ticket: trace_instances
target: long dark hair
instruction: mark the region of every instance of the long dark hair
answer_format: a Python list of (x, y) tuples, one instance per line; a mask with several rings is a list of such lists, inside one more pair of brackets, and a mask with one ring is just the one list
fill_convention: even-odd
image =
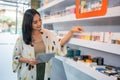
[(28, 45), (31, 44), (32, 40), (32, 29), (33, 31), (32, 26), (33, 18), (35, 14), (38, 14), (40, 16), (39, 12), (38, 12), (34, 9), (30, 9), (26, 10), (26, 12), (24, 14), (22, 25), (22, 29), (23, 39), (26, 45), (27, 43)]

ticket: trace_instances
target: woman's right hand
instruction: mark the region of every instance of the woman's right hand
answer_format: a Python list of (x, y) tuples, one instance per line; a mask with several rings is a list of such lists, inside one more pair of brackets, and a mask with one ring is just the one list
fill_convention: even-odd
[(31, 65), (35, 65), (41, 62), (37, 60), (32, 58), (25, 58), (21, 57), (20, 56), (19, 61), (25, 63), (29, 63)]
[(32, 58), (28, 60), (28, 63), (31, 65), (35, 65), (41, 62), (35, 59)]

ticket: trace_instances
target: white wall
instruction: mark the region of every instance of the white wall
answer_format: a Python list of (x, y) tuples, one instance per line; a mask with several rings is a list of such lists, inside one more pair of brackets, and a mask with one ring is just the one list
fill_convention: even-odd
[(13, 50), (16, 38), (19, 36), (17, 35), (12, 35), (8, 33), (0, 33), (0, 80), (17, 80), (17, 76), (16, 73), (13, 73), (12, 68), (12, 60)]

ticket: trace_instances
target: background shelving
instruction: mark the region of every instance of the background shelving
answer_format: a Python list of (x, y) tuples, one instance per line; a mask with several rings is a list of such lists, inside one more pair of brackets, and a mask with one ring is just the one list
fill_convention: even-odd
[(120, 10), (120, 6), (118, 6), (116, 7), (108, 8), (108, 10), (105, 16), (95, 17), (88, 18), (76, 19), (75, 14), (65, 15), (67, 16), (55, 18), (46, 19), (44, 20), (43, 18), (43, 24), (57, 23), (62, 22), (76, 21), (82, 21), (85, 20), (83, 21), (88, 20), (93, 20), (100, 19), (102, 22), (104, 17), (104, 19), (108, 19), (113, 18), (111, 19), (118, 17), (120, 18), (119, 14), (120, 16), (119, 12), (120, 14), (119, 8)]
[(68, 42), (71, 44), (72, 44), (85, 47), (94, 49), (107, 52), (115, 54), (120, 55), (120, 45), (113, 44), (105, 43), (98, 42), (94, 41), (82, 40), (74, 38), (73, 38)]
[(44, 9), (49, 10), (47, 9), (52, 10), (49, 8), (51, 8), (56, 5), (58, 4), (58, 5), (65, 0), (55, 0), (49, 3), (45, 6), (40, 7), (42, 8), (36, 9), (39, 11), (46, 10)]
[[(91, 67), (89, 63), (88, 64), (84, 62), (80, 61), (78, 61), (76, 62), (71, 59), (62, 57), (56, 56), (56, 60), (57, 58), (60, 62), (61, 60), (64, 65), (64, 67), (66, 71), (65, 72), (70, 75), (74, 75), (72, 76), (79, 78), (77, 75), (78, 73), (77, 72), (75, 73), (76, 72), (72, 69), (77, 69), (77, 71), (85, 72), (87, 74), (85, 75), (89, 75), (91, 77), (93, 78), (91, 79), (90, 78), (88, 79), (87, 78), (89, 77), (87, 76), (86, 77), (86, 79), (85, 78), (82, 80), (113, 80), (117, 80), (116, 77), (112, 76), (110, 76), (104, 75), (104, 74), (97, 71), (93, 68)], [(72, 80), (75, 79), (73, 77), (67, 76), (67, 78), (68, 80)], [(76, 80), (79, 80), (77, 79), (75, 78)], [(73, 78), (74, 79), (70, 79), (72, 78)], [(83, 76), (82, 74), (81, 76)], [(97, 76), (94, 76), (95, 75)]]
[(59, 11), (63, 9), (66, 9), (64, 8), (73, 4), (75, 4), (75, 0), (53, 0), (53, 1), (44, 6), (43, 6), (36, 10), (40, 12), (42, 11), (50, 13), (49, 12)]
[[(43, 23), (43, 27), (48, 28), (52, 26), (54, 30), (59, 32), (60, 31), (64, 31), (68, 30), (77, 25), (82, 25), (86, 32), (120, 32), (120, 0), (107, 0), (109, 1), (108, 6), (107, 14), (104, 16), (95, 17), (85, 18), (77, 19), (75, 18), (75, 14), (71, 14), (61, 17), (45, 19), (45, 15), (52, 17), (50, 15), (56, 12), (63, 10), (65, 10), (68, 6), (75, 5), (75, 0), (55, 0), (55, 2), (47, 3), (49, 4), (38, 9), (39, 12), (44, 14), (42, 15)], [(91, 56), (99, 56), (105, 58), (105, 64), (107, 64), (117, 66), (118, 66), (119, 68), (120, 64), (118, 64), (120, 60), (120, 45), (113, 44), (107, 43), (97, 42), (93, 41), (83, 40), (75, 38), (73, 38), (69, 41), (68, 46), (72, 48), (79, 49), (84, 53), (87, 54), (91, 54)]]

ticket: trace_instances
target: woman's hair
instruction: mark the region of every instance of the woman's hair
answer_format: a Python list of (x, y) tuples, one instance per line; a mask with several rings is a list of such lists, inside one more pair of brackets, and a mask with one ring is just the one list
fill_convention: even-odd
[(34, 9), (30, 9), (26, 10), (26, 12), (24, 14), (22, 25), (22, 29), (23, 39), (26, 45), (27, 43), (28, 45), (31, 44), (32, 40), (32, 29), (33, 31), (32, 26), (33, 19), (35, 14), (38, 14), (40, 16), (39, 12), (38, 12)]

